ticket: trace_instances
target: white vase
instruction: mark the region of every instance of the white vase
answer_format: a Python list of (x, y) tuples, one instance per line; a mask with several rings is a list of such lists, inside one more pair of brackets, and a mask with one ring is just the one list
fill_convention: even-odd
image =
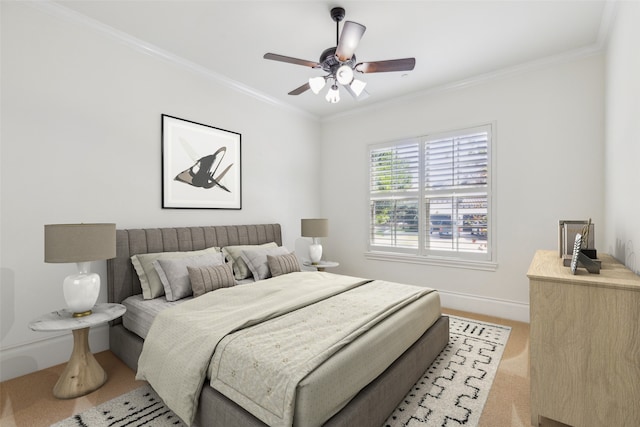
[(313, 239), (313, 243), (309, 246), (309, 253), (310, 259), (312, 264), (316, 264), (319, 263), (322, 257), (322, 246), (319, 242), (319, 238), (311, 238)]
[(63, 285), (63, 292), (68, 309), (75, 315), (89, 314), (91, 310), (94, 306), (98, 298), (100, 289), (100, 275), (89, 272), (89, 262), (77, 262), (78, 269), (78, 273), (67, 276), (64, 280)]

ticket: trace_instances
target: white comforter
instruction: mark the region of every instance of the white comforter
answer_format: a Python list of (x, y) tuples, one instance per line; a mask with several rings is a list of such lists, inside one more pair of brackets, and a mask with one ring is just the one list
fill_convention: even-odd
[[(140, 358), (137, 378), (147, 380), (176, 414), (189, 424), (193, 422), (201, 389), (210, 363), (211, 385), (238, 403), (262, 421), (272, 426), (291, 426), (296, 386), (301, 379), (337, 351), (382, 320), (407, 304), (432, 290), (424, 288), (379, 281), (370, 282), (363, 279), (318, 272), (301, 272), (286, 275), (253, 284), (218, 290), (162, 312), (157, 317), (148, 335)], [(216, 347), (225, 348), (224, 352), (217, 350), (212, 361)], [(243, 331), (225, 339), (229, 333)]]

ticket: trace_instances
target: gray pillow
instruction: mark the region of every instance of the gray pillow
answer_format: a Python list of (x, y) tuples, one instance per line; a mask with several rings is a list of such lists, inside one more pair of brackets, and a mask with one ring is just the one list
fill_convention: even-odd
[(222, 253), (215, 253), (194, 257), (170, 259), (158, 259), (153, 263), (164, 289), (167, 301), (175, 301), (186, 297), (192, 295), (192, 289), (187, 268), (189, 266), (195, 267), (219, 265), (224, 264), (224, 259)]
[(277, 247), (275, 241), (261, 245), (249, 245), (227, 246), (222, 248), (222, 251), (226, 258), (227, 262), (231, 263), (235, 277), (238, 281), (244, 279), (251, 277), (251, 273), (241, 256), (243, 250), (265, 247)]
[(270, 255), (267, 255), (267, 261), (272, 277), (276, 277), (280, 275), (301, 271), (298, 259), (294, 253), (290, 253), (290, 254), (274, 256)]
[(131, 259), (132, 263), (139, 277), (144, 299), (152, 299), (164, 295), (164, 288), (161, 282), (158, 274), (153, 265), (153, 262), (159, 259), (169, 259), (190, 257), (212, 253), (220, 252), (220, 247), (212, 247), (207, 249), (194, 251), (170, 252), (152, 253), (132, 255)]
[(290, 253), (285, 247), (268, 247), (266, 248), (256, 248), (242, 251), (241, 256), (251, 272), (255, 281), (262, 280), (271, 277), (269, 266), (267, 262), (267, 255), (282, 255)]
[(194, 298), (220, 288), (231, 287), (235, 285), (235, 281), (232, 269), (229, 264), (224, 264), (217, 266), (195, 267), (187, 267)]

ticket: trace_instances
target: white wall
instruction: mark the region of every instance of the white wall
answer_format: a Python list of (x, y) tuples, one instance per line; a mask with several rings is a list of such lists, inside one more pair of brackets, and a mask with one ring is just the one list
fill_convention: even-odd
[(616, 18), (607, 48), (606, 67), (606, 137), (605, 160), (605, 192), (606, 250), (640, 275), (640, 226), (638, 213), (640, 209), (640, 113), (640, 32), (640, 6), (639, 2), (624, 1), (617, 3), (618, 9)]
[[(293, 110), (272, 105), (233, 89), (214, 78), (152, 55), (86, 25), (19, 2), (2, 2), (1, 254), (1, 380), (67, 361), (71, 350), (71, 334), (34, 332), (28, 329), (29, 320), (63, 307), (62, 279), (76, 269), (73, 265), (43, 263), (43, 225), (49, 223), (114, 222), (121, 228), (277, 222), (282, 224), (284, 244), (292, 249), (299, 234), (300, 217), (319, 215), (320, 203), (317, 193), (306, 191), (319, 181), (319, 122)], [(242, 133), (242, 210), (181, 210), (161, 209), (160, 126), (162, 113)], [(91, 329), (91, 345), (94, 352), (109, 348), (105, 326)], [(96, 262), (92, 268), (101, 274), (103, 283), (100, 302), (106, 302), (106, 262)]]
[[(447, 306), (524, 320), (528, 317), (528, 284), (526, 272), (535, 249), (557, 249), (557, 219), (592, 217), (596, 225), (596, 245), (600, 251), (612, 253), (638, 272), (640, 232), (636, 222), (639, 136), (640, 63), (637, 45), (640, 5), (636, 2), (619, 2), (619, 10), (605, 60), (598, 55), (548, 65), (454, 89), (428, 92), (318, 123), (304, 114), (269, 104), (227, 86), (214, 77), (174, 64), (79, 23), (22, 3), (0, 2), (2, 25), (0, 171), (1, 175), (0, 282), (0, 381), (68, 360), (71, 347), (70, 334), (36, 333), (27, 329), (30, 319), (64, 306), (60, 282), (74, 267), (43, 263), (43, 224), (59, 222), (115, 221), (120, 228), (135, 227), (276, 222), (283, 224), (284, 244), (293, 248), (299, 229), (299, 218), (323, 214), (330, 219), (330, 237), (323, 240), (326, 256), (341, 263), (336, 272), (438, 287)], [(367, 226), (367, 144), (480, 124), (496, 122), (497, 165), (497, 271), (489, 272), (366, 260)], [(243, 169), (243, 209), (239, 211), (209, 210), (164, 210), (160, 208), (160, 115), (164, 113), (242, 133)], [(107, 349), (106, 327), (91, 331), (92, 351)], [(92, 265), (106, 283), (104, 262)], [(572, 181), (571, 171), (582, 171), (579, 182)], [(322, 182), (321, 194), (307, 191)], [(606, 146), (605, 141), (605, 84), (606, 80)], [(105, 286), (99, 301), (106, 301)]]
[[(434, 91), (322, 122), (322, 212), (330, 221), (329, 237), (322, 243), (341, 266), (337, 271), (358, 276), (372, 277), (433, 287), (441, 290), (444, 306), (528, 321), (528, 281), (526, 273), (536, 249), (557, 249), (558, 219), (592, 219), (596, 225), (596, 247), (603, 239), (603, 198), (604, 70), (602, 54), (578, 59), (568, 60), (450, 90)], [(492, 272), (403, 263), (368, 260), (363, 257), (367, 247), (368, 190), (367, 148), (369, 144), (489, 123), (496, 122), (495, 143), (497, 162), (497, 271)]]

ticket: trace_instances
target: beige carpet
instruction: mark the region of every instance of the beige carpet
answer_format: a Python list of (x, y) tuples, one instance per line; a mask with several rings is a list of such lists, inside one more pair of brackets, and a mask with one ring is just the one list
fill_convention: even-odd
[[(145, 384), (134, 379), (134, 373), (110, 352), (106, 351), (96, 354), (96, 358), (108, 374), (109, 378), (106, 384), (98, 390), (80, 398), (65, 400), (57, 400), (52, 394), (53, 387), (64, 367), (64, 364), (0, 383), (0, 424), (4, 427), (47, 427), (52, 424), (105, 402)], [(510, 426), (514, 427), (529, 426), (530, 415), (529, 398), (529, 361), (528, 357), (529, 325), (524, 323), (511, 321), (459, 311), (444, 310), (446, 313), (509, 326), (512, 330), (479, 423), (480, 427)]]

